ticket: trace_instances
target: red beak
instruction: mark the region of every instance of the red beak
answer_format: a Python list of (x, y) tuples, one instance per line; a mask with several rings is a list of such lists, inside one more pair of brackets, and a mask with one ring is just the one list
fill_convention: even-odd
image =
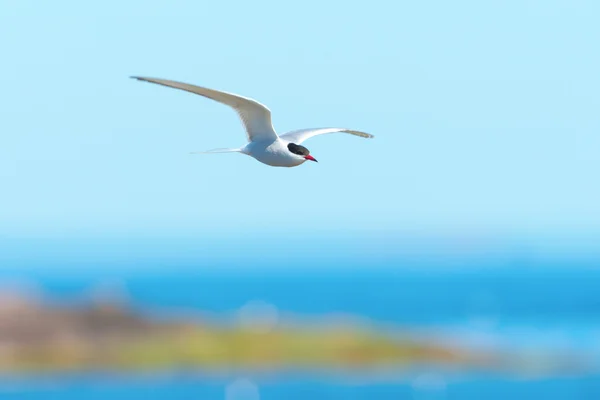
[(318, 161), (313, 157), (310, 155), (306, 155), (304, 158), (308, 160), (310, 160), (316, 162)]

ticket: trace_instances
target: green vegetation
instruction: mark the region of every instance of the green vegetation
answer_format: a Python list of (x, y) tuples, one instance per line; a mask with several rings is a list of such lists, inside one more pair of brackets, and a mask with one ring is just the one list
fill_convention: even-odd
[(196, 369), (223, 370), (240, 368), (263, 369), (277, 369), (364, 368), (394, 366), (405, 366), (416, 363), (445, 363), (455, 365), (471, 365), (482, 360), (465, 352), (431, 344), (427, 345), (406, 339), (401, 340), (358, 325), (336, 325), (328, 321), (327, 326), (320, 323), (276, 323), (266, 329), (257, 330), (243, 324), (224, 324), (187, 318), (174, 321), (164, 321), (150, 318), (123, 306), (107, 305), (74, 308), (54, 307), (13, 299), (0, 310), (0, 372), (108, 370), (134, 371), (176, 369)]
[(579, 359), (562, 356), (558, 358), (548, 354), (511, 354), (499, 351), (493, 352), (472, 351), (440, 344), (421, 341), (406, 335), (399, 336), (384, 333), (373, 325), (365, 324), (335, 323), (333, 318), (310, 323), (270, 316), (253, 313), (226, 323), (188, 317), (168, 320), (153, 318), (122, 305), (108, 304), (93, 305), (86, 307), (60, 307), (32, 302), (28, 299), (3, 297), (0, 303), (0, 373), (19, 373), (109, 370), (126, 372), (197, 369), (216, 372), (241, 369), (264, 370), (373, 370), (389, 368), (406, 368), (417, 365), (442, 365), (455, 369), (505, 369), (530, 373), (562, 370), (575, 371), (586, 367)]

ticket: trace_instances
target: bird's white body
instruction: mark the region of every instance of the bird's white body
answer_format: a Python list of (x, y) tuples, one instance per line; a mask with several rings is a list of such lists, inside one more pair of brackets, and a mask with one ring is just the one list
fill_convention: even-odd
[(271, 142), (265, 141), (251, 142), (239, 150), (242, 153), (248, 155), (265, 164), (270, 166), (281, 167), (292, 167), (300, 165), (307, 160), (296, 155), (290, 152), (287, 147), (288, 142), (279, 138)]
[(249, 143), (240, 148), (217, 149), (201, 153), (213, 153), (236, 152), (248, 155), (266, 165), (278, 167), (294, 167), (302, 164), (307, 160), (316, 161), (300, 143), (313, 136), (337, 132), (343, 132), (366, 138), (372, 138), (373, 135), (363, 132), (341, 128), (321, 128), (292, 131), (278, 136), (272, 126), (270, 109), (255, 100), (234, 94), (169, 80), (152, 78), (134, 77), (136, 79), (187, 91), (206, 97), (232, 107), (238, 114), (244, 125)]

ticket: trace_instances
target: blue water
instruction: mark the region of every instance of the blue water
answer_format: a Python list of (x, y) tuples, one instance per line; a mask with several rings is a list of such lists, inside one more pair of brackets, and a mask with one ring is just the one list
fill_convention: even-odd
[[(84, 271), (66, 274), (12, 272), (4, 277), (26, 279), (38, 285), (48, 299), (68, 302), (85, 299), (91, 289), (101, 282), (119, 282), (136, 308), (160, 314), (169, 311), (201, 311), (224, 315), (234, 312), (250, 300), (261, 300), (275, 305), (282, 314), (291, 313), (310, 317), (333, 313), (353, 314), (366, 318), (374, 324), (402, 326), (425, 337), (433, 332), (469, 344), (490, 344), (515, 348), (533, 346), (548, 349), (564, 349), (581, 352), (591, 359), (600, 358), (600, 269), (573, 266), (530, 268), (525, 265), (502, 268), (482, 268), (446, 269), (442, 268), (402, 269), (369, 267), (348, 269), (341, 268), (305, 271), (281, 269), (277, 271), (256, 269), (217, 271), (205, 268), (191, 269), (138, 270)], [(261, 399), (510, 399), (518, 398), (571, 399), (600, 399), (600, 374), (595, 370), (569, 375), (522, 376), (510, 373), (460, 372), (441, 371), (433, 367), (424, 367), (419, 371), (404, 371), (373, 379), (322, 374), (311, 375), (303, 373), (264, 377), (241, 373), (237, 376), (214, 377), (186, 372), (162, 375), (158, 377), (58, 376), (6, 378), (0, 381), (0, 398), (39, 399), (190, 399), (225, 399), (227, 386), (236, 379), (248, 378), (256, 387)]]
[[(477, 379), (461, 380), (447, 382), (444, 387), (428, 388), (420, 388), (410, 383), (386, 383), (364, 384), (343, 383), (311, 378), (289, 378), (275, 382), (255, 380), (258, 384), (260, 400), (345, 399), (363, 400), (374, 399), (474, 399), (588, 399), (592, 400), (600, 398), (600, 379), (596, 377), (542, 379), (526, 381), (508, 379), (500, 377), (477, 377)], [(177, 400), (200, 399), (226, 399), (227, 381), (179, 378), (171, 381), (157, 380), (138, 380), (132, 379), (124, 382), (119, 380), (87, 379), (83, 378), (75, 381), (49, 384), (30, 387), (10, 385), (0, 386), (0, 398), (76, 400), (136, 399), (141, 398), (146, 400), (163, 399)], [(239, 400), (252, 398), (239, 396)]]

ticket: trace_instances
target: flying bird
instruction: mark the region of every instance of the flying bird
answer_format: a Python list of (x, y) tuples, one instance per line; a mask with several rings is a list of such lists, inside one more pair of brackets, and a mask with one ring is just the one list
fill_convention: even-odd
[(271, 117), (271, 111), (264, 105), (253, 99), (230, 93), (169, 80), (153, 78), (132, 76), (133, 79), (144, 81), (182, 90), (197, 94), (229, 106), (235, 110), (241, 119), (245, 129), (248, 142), (245, 146), (238, 148), (223, 148), (200, 152), (195, 154), (220, 153), (228, 153), (233, 152), (245, 154), (267, 165), (277, 167), (294, 167), (302, 164), (308, 160), (317, 162), (306, 147), (301, 145), (304, 141), (314, 136), (338, 132), (346, 133), (365, 138), (373, 138), (372, 134), (343, 128), (318, 128), (297, 130), (285, 133), (278, 136), (272, 124)]

